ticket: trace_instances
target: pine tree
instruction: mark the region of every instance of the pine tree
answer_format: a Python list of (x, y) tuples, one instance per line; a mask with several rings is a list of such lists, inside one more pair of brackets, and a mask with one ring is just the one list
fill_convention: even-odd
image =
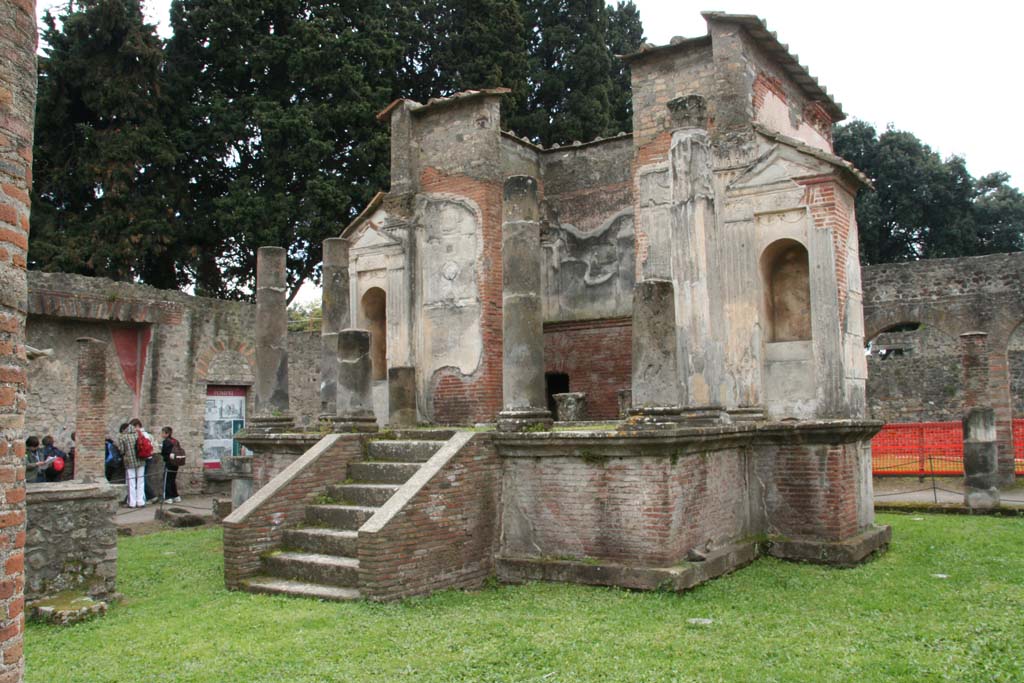
[(48, 46), (40, 62), (39, 96), (37, 109), (30, 267), (142, 281), (161, 287), (177, 287), (183, 283), (169, 255), (176, 240), (159, 177), (174, 163), (176, 152), (158, 113), (166, 101), (161, 82), (161, 47), (153, 26), (144, 23), (139, 0), (82, 0), (69, 6), (59, 19), (47, 12), (42, 37)]

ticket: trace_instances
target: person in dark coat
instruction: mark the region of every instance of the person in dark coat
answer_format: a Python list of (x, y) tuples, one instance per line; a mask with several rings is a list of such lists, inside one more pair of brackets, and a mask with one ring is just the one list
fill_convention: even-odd
[(171, 427), (167, 426), (161, 430), (162, 443), (161, 446), (161, 454), (165, 465), (164, 476), (163, 499), (166, 502), (181, 502), (176, 483), (176, 479), (178, 471), (178, 466), (172, 463), (170, 457), (177, 444), (177, 440), (172, 437), (173, 431)]

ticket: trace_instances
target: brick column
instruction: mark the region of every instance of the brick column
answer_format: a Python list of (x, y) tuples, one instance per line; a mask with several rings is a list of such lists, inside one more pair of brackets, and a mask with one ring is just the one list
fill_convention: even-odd
[(28, 244), (33, 128), (36, 92), (36, 40), (35, 5), (32, 0), (0, 0), (0, 163), (0, 568), (0, 683), (21, 682), (23, 671), (25, 500), (24, 463), (24, 420), (26, 385), (24, 338), (27, 291), (25, 271)]
[(76, 410), (76, 441), (75, 480), (101, 480), (104, 476), (105, 442), (107, 417), (106, 404), (106, 365), (107, 343), (91, 338), (77, 338), (78, 356)]
[(1016, 478), (1014, 461), (1015, 447), (1013, 439), (1013, 409), (1007, 340), (1000, 345), (994, 342), (989, 344), (989, 404), (993, 410), (996, 428), (996, 442), (999, 455), (998, 466), (999, 486), (1006, 488), (1013, 486)]
[(989, 362), (988, 335), (984, 332), (969, 332), (960, 335), (961, 369), (963, 396), (963, 414), (966, 415), (973, 407), (992, 407), (989, 398)]

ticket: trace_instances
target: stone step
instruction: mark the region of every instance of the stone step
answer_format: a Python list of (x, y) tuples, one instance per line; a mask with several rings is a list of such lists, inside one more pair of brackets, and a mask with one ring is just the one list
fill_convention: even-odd
[(342, 557), (317, 553), (292, 552), (284, 551), (265, 556), (262, 561), (266, 575), (297, 581), (346, 587), (354, 587), (358, 585), (358, 560), (350, 557)]
[(349, 465), (348, 474), (353, 483), (383, 483), (400, 484), (404, 483), (417, 472), (420, 466), (418, 463), (389, 462), (360, 462)]
[(357, 589), (296, 581), (266, 576), (257, 576), (241, 581), (242, 588), (250, 592), (268, 594), (276, 594), (335, 601), (352, 601), (361, 599), (361, 594)]
[(348, 505), (320, 504), (322, 505), (309, 505), (306, 509), (306, 523), (312, 526), (330, 527), (336, 530), (346, 530), (355, 531), (377, 511), (376, 507)]
[(282, 544), (283, 549), (332, 555), (354, 557), (358, 554), (358, 532), (353, 530), (340, 530), (325, 528), (301, 528), (284, 530)]
[(410, 441), (399, 441), (380, 440), (369, 442), (368, 457), (373, 460), (397, 462), (425, 462), (443, 446), (443, 442), (422, 440)]
[(332, 499), (342, 501), (346, 504), (365, 506), (380, 506), (390, 499), (400, 487), (394, 484), (345, 484), (343, 485), (332, 485), (328, 487), (327, 492)]

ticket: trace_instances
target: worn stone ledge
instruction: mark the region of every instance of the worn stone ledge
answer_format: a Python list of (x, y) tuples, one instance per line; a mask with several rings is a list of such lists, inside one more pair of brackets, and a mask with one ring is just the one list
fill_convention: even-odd
[(790, 540), (772, 540), (768, 547), (768, 554), (781, 559), (845, 567), (853, 566), (863, 561), (873, 553), (887, 548), (892, 536), (892, 530), (889, 525), (872, 527), (858, 535), (841, 541), (826, 541), (794, 539)]
[(77, 481), (45, 483), (29, 483), (26, 487), (27, 498), (30, 505), (38, 503), (57, 502), (80, 499), (104, 498), (115, 499), (119, 496), (116, 488), (104, 480), (92, 483), (77, 482)]
[(683, 591), (715, 578), (732, 572), (753, 562), (759, 555), (756, 542), (729, 545), (711, 552), (705, 561), (689, 563), (668, 567), (648, 567), (586, 561), (521, 557), (498, 557), (496, 561), (498, 578), (505, 583), (523, 583), (529, 581), (545, 581), (622, 587), (641, 590), (662, 590)]
[(317, 432), (304, 433), (300, 432), (270, 433), (254, 433), (243, 430), (237, 433), (234, 438), (242, 445), (253, 452), (267, 452), (287, 454), (303, 454), (328, 434)]
[(318, 435), (314, 438), (309, 435), (292, 434), (268, 435), (264, 437), (248, 439), (242, 444), (247, 447), (261, 443), (276, 445), (283, 444), (294, 446), (306, 444), (302, 451), (302, 457), (294, 461), (268, 484), (259, 490), (223, 521), (225, 527), (243, 528), (249, 516), (274, 497), (278, 491), (284, 489), (310, 465), (332, 448), (339, 439), (347, 438), (345, 435)]
[(868, 440), (881, 429), (883, 422), (871, 420), (820, 420), (795, 422), (746, 422), (723, 425), (642, 430), (581, 431), (494, 433), (493, 439), (501, 457), (565, 457), (596, 458), (654, 456), (667, 457), (763, 445), (842, 444)]

